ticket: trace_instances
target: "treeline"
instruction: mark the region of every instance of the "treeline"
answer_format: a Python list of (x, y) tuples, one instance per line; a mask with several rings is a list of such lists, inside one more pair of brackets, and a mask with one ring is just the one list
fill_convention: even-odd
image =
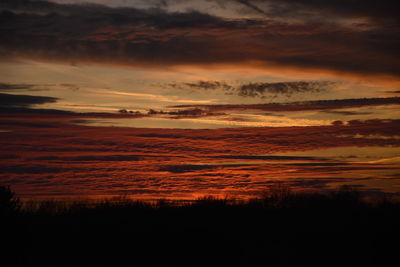
[(301, 194), (292, 192), (289, 188), (278, 186), (267, 191), (262, 197), (250, 200), (221, 199), (206, 197), (192, 201), (160, 200), (152, 201), (138, 201), (123, 197), (94, 201), (21, 201), (7, 188), (3, 188), (1, 201), (4, 233), (1, 240), (7, 248), (2, 259), (7, 266), (194, 266), (386, 266), (397, 257), (397, 248), (392, 241), (398, 241), (400, 220), (400, 202), (391, 197), (383, 196), (367, 199), (365, 194), (351, 188), (346, 188), (326, 194), (318, 193)]

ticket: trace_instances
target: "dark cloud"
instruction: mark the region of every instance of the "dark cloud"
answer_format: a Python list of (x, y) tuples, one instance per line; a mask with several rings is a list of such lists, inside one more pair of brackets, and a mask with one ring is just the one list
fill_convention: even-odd
[(0, 108), (3, 107), (20, 107), (24, 108), (33, 106), (34, 105), (49, 103), (53, 103), (57, 101), (59, 99), (52, 97), (39, 96), (23, 95), (16, 95), (0, 93)]
[(263, 156), (259, 155), (219, 155), (217, 156), (211, 156), (211, 158), (228, 159), (239, 159), (258, 160), (279, 160), (277, 161), (284, 160), (320, 160), (322, 159), (313, 157), (289, 156), (283, 156), (267, 155)]
[(66, 168), (54, 167), (43, 165), (32, 165), (18, 164), (16, 165), (0, 166), (0, 172), (6, 174), (6, 173), (23, 174), (39, 174), (58, 173), (63, 172), (67, 170)]
[(386, 105), (393, 104), (400, 104), (400, 97), (391, 97), (389, 98), (365, 98), (349, 99), (327, 100), (306, 101), (302, 102), (277, 103), (263, 104), (241, 104), (211, 105), (184, 105), (172, 106), (178, 108), (194, 108), (194, 107), (212, 110), (220, 111), (224, 110), (243, 109), (252, 109), (278, 112), (291, 111), (319, 110), (326, 110), (348, 108), (360, 107), (367, 106)]
[(252, 83), (241, 85), (238, 89), (238, 93), (240, 96), (253, 97), (259, 97), (263, 98), (265, 95), (267, 93), (275, 95), (285, 95), (289, 97), (294, 94), (303, 93), (316, 93), (326, 91), (336, 84), (335, 82), (325, 81), (316, 81), (312, 82), (300, 81), (298, 82), (288, 82), (266, 83)]
[(0, 91), (5, 91), (5, 92), (18, 90), (31, 91), (47, 91), (50, 89), (45, 87), (49, 85), (45, 85), (27, 84), (18, 84), (4, 83), (0, 83)]
[(43, 123), (37, 122), (21, 121), (3, 120), (0, 119), (0, 125), (3, 126), (16, 126), (20, 127), (39, 128), (51, 128), (56, 127), (59, 125), (52, 123)]
[(0, 112), (5, 113), (27, 114), (49, 114), (60, 115), (71, 115), (76, 114), (76, 113), (69, 111), (60, 110), (50, 109), (29, 108), (21, 107), (8, 107), (10, 106), (2, 107), (0, 104)]
[(326, 113), (342, 115), (348, 116), (357, 115), (366, 115), (373, 114), (369, 112), (365, 112), (349, 111), (345, 111), (329, 110), (324, 110), (320, 112)]
[[(399, 31), (400, 27), (383, 25), (376, 23), (374, 27), (344, 26), (329, 24), (306, 22), (290, 23), (259, 19), (226, 19), (197, 12), (168, 13), (159, 9), (143, 10), (131, 8), (113, 8), (97, 5), (62, 5), (40, 1), (29, 1), (3, 1), (0, 7), (3, 11), (0, 15), (0, 54), (3, 58), (24, 57), (43, 60), (51, 60), (69, 62), (87, 62), (91, 63), (153, 66), (227, 64), (242, 66), (256, 62), (258, 67), (269, 67), (274, 66), (318, 69), (363, 74), (382, 74), (398, 76), (400, 68), (398, 48), (400, 44)], [(309, 6), (315, 2), (315, 10), (337, 14), (350, 8), (325, 5), (321, 1), (301, 1), (295, 4), (287, 1), (271, 1), (271, 4), (292, 7), (288, 10), (281, 8), (277, 15), (305, 10), (297, 7)], [(392, 15), (394, 9), (384, 8), (385, 3), (373, 4), (370, 0), (366, 4), (371, 10), (356, 1), (361, 6), (356, 9), (366, 16), (383, 18), (384, 10)], [(255, 1), (240, 1), (253, 5)]]
[(235, 94), (244, 97), (254, 97), (265, 98), (268, 93), (271, 97), (276, 97), (279, 95), (283, 95), (290, 98), (293, 94), (308, 93), (316, 93), (328, 91), (337, 84), (337, 82), (329, 81), (308, 81), (286, 82), (264, 83), (260, 82), (256, 83), (247, 83), (235, 86), (227, 83), (224, 81), (196, 81), (198, 82), (174, 83), (169, 83), (168, 86), (175, 88), (194, 90), (220, 90), (225, 91), (225, 94), (230, 95)]
[(214, 165), (196, 165), (188, 164), (185, 164), (181, 165), (170, 165), (164, 166), (159, 168), (159, 171), (166, 171), (174, 173), (184, 173), (189, 172), (202, 170), (209, 169), (214, 169), (220, 166)]
[(248, 0), (236, 0), (237, 2), (242, 4), (251, 9), (252, 10), (257, 11), (255, 12), (260, 13), (266, 15), (267, 15), (267, 13), (259, 7), (253, 2)]
[(72, 91), (76, 91), (80, 89), (81, 88), (77, 85), (68, 83), (63, 83), (59, 84), (59, 86), (72, 90)]
[(335, 166), (348, 165), (351, 163), (339, 162), (320, 162), (316, 163), (291, 163), (286, 165), (297, 166)]
[[(398, 2), (395, 0), (384, 0), (378, 2), (374, 0), (331, 0), (327, 1), (323, 0), (298, 0), (294, 1), (288, 0), (206, 0), (203, 2), (213, 2), (220, 8), (236, 8), (229, 4), (235, 3), (242, 7), (235, 11), (242, 12), (244, 8), (257, 14), (265, 15), (271, 18), (277, 17), (282, 18), (287, 18), (318, 19), (320, 20), (324, 17), (364, 18), (377, 20), (398, 21)], [(13, 0), (3, 0), (0, 7), (12, 8), (27, 11), (31, 11), (50, 12), (59, 9), (59, 5), (45, 1)], [(155, 9), (164, 9), (178, 5), (183, 1), (180, 0), (143, 0), (132, 2), (135, 3), (145, 2), (147, 7)], [(96, 3), (96, 0), (82, 1), (81, 8), (101, 10), (101, 6), (94, 4), (86, 4), (89, 2)], [(193, 4), (191, 9), (196, 10), (202, 1), (194, 0), (187, 0), (188, 5)], [(121, 6), (133, 6), (133, 4), (129, 5), (129, 1), (114, 1), (110, 6), (118, 6), (118, 2)], [(70, 10), (69, 12), (78, 11), (75, 5), (64, 5), (64, 9)], [(53, 0), (48, 0), (51, 2), (57, 2)], [(57, 1), (59, 4), (63, 1)]]
[(384, 0), (379, 2), (372, 0), (354, 0), (350, 1), (346, 0), (331, 0), (327, 1), (323, 0), (301, 0), (297, 1), (285, 0), (237, 0), (240, 2), (257, 3), (263, 3), (268, 5), (268, 9), (267, 14), (271, 16), (288, 17), (299, 17), (303, 18), (306, 16), (332, 16), (339, 17), (362, 18), (369, 18), (375, 20), (393, 22), (399, 23), (398, 11), (398, 2), (394, 0)]
[[(24, 18), (29, 19), (29, 14), (40, 21), (35, 25), (44, 29), (49, 26), (47, 23), (54, 22), (63, 23), (63, 25), (52, 25), (57, 28), (61, 26), (69, 27), (78, 25), (79, 21), (92, 22), (92, 25), (81, 25), (83, 30), (95, 29), (100, 26), (104, 26), (113, 25), (117, 26), (121, 25), (128, 26), (144, 26), (155, 27), (164, 29), (177, 28), (207, 28), (217, 26), (228, 26), (233, 24), (238, 25), (238, 23), (229, 22), (214, 16), (193, 11), (185, 13), (176, 13), (170, 14), (158, 9), (150, 9), (144, 10), (133, 8), (112, 8), (101, 5), (93, 4), (83, 4), (79, 5), (69, 4), (65, 5), (40, 1), (24, 0), (20, 1), (6, 0), (0, 4), (0, 10), (4, 10), (3, 15), (8, 16), (11, 18), (19, 13), (23, 12)], [(73, 17), (78, 21), (67, 23), (68, 18)]]
[(5, 91), (14, 90), (28, 90), (33, 89), (35, 85), (31, 84), (16, 84), (0, 83), (0, 90), (7, 90)]
[(398, 94), (400, 93), (400, 89), (399, 91), (385, 91), (385, 93), (389, 93)]
[(192, 89), (212, 90), (218, 89), (227, 90), (232, 90), (233, 88), (232, 86), (223, 81), (199, 81), (197, 82), (185, 83), (181, 84)]
[[(26, 107), (22, 106), (19, 102), (15, 105), (10, 103), (7, 107), (7, 103), (3, 107), (0, 100), (0, 113), (9, 114), (17, 114), (22, 117), (29, 114), (44, 115), (52, 116), (53, 115), (60, 119), (63, 118), (71, 119), (70, 122), (79, 123), (88, 123), (92, 122), (83, 118), (136, 118), (146, 116), (142, 114), (128, 113), (116, 113), (94, 112), (76, 112), (63, 110), (51, 109), (33, 108), (29, 105)], [(19, 118), (15, 116), (14, 120), (18, 120)], [(5, 94), (0, 94), (0, 96), (3, 95)], [(184, 111), (181, 113), (185, 113)]]
[(33, 160), (54, 161), (74, 161), (78, 162), (93, 161), (111, 161), (109, 162), (116, 161), (137, 161), (141, 159), (145, 155), (83, 155), (81, 156), (72, 156), (68, 157), (56, 156), (49, 156), (33, 158)]
[(4, 155), (0, 155), (0, 159), (5, 160), (16, 159), (20, 157), (18, 155), (10, 154), (2, 154)]

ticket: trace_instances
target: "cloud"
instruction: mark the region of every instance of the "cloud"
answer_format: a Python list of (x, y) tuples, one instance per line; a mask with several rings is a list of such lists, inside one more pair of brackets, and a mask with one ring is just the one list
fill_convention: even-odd
[[(398, 20), (396, 9), (397, 7), (397, 1), (393, 0), (385, 0), (378, 2), (371, 0), (354, 0), (350, 1), (344, 0), (332, 0), (328, 1), (320, 0), (301, 0), (294, 2), (290, 0), (205, 0), (201, 1), (197, 0), (116, 0), (112, 1), (96, 0), (50, 0), (51, 2), (60, 3), (78, 4), (81, 3), (104, 4), (110, 7), (136, 7), (146, 9), (178, 10), (182, 12), (189, 7), (193, 10), (206, 12), (205, 11), (211, 12), (217, 10), (222, 14), (221, 10), (227, 9), (237, 16), (250, 13), (254, 13), (272, 18), (277, 17), (285, 17), (295, 18), (299, 17), (303, 19), (309, 18), (315, 20), (315, 17), (322, 19), (321, 17), (335, 17), (364, 18), (387, 20)], [(45, 8), (49, 8), (52, 4), (42, 2), (36, 5)], [(13, 1), (18, 3), (13, 6), (24, 5), (25, 1)]]
[(322, 110), (321, 112), (333, 114), (345, 115), (346, 116), (360, 115), (364, 115), (373, 114), (370, 112), (365, 112), (349, 111), (345, 111), (329, 110)]
[(159, 171), (167, 171), (173, 173), (183, 173), (196, 171), (201, 170), (210, 169), (214, 169), (220, 166), (216, 165), (198, 165), (188, 164), (184, 164), (182, 165), (167, 165), (159, 168)]
[(385, 91), (385, 93), (398, 94), (400, 93), (400, 90), (396, 91)]
[(65, 88), (66, 88), (70, 90), (75, 91), (79, 90), (80, 88), (79, 86), (75, 84), (66, 83), (62, 83), (58, 85)]
[(5, 107), (20, 107), (25, 108), (30, 107), (34, 105), (49, 103), (53, 103), (57, 101), (59, 99), (52, 97), (39, 96), (23, 95), (16, 95), (0, 93), (0, 108)]
[(137, 161), (141, 159), (144, 155), (82, 155), (80, 156), (71, 156), (67, 157), (57, 156), (49, 156), (33, 158), (33, 160), (48, 161), (74, 161), (78, 162), (97, 161), (110, 161), (108, 162), (117, 161)]
[(20, 121), (4, 120), (0, 120), (0, 124), (2, 127), (7, 126), (27, 127), (32, 128), (49, 128), (58, 127), (58, 125), (54, 123), (44, 123), (38, 122)]
[(261, 82), (255, 83), (246, 83), (239, 85), (231, 85), (224, 81), (200, 81), (193, 82), (175, 83), (168, 83), (168, 87), (190, 90), (219, 90), (224, 91), (226, 95), (230, 95), (235, 94), (244, 97), (254, 97), (265, 98), (268, 93), (273, 97), (280, 95), (285, 95), (286, 97), (290, 97), (294, 94), (309, 93), (316, 93), (328, 91), (337, 84), (337, 82), (329, 81), (307, 81), (285, 82), (265, 83)]
[(332, 0), (328, 1), (320, 0), (301, 0), (294, 2), (290, 0), (236, 0), (242, 3), (256, 3), (263, 4), (267, 7), (267, 11), (262, 11), (270, 16), (289, 17), (299, 17), (304, 18), (304, 16), (318, 17), (325, 16), (360, 18), (367, 18), (375, 20), (394, 22), (399, 22), (396, 10), (395, 12), (398, 3), (394, 0), (385, 0), (381, 2), (377, 2), (373, 0), (356, 0), (352, 1), (342, 0)]
[(322, 166), (326, 167), (331, 166), (336, 166), (349, 165), (349, 163), (343, 162), (320, 162), (316, 163), (291, 163), (287, 165), (298, 166)]
[(67, 170), (66, 168), (54, 167), (43, 165), (36, 165), (22, 164), (18, 164), (16, 165), (0, 166), (0, 171), (5, 174), (12, 174), (10, 173), (19, 174), (47, 174), (58, 173), (63, 172)]
[(278, 160), (276, 161), (285, 160), (321, 160), (321, 158), (312, 157), (306, 156), (303, 157), (299, 156), (285, 156), (265, 155), (219, 155), (217, 156), (210, 156), (211, 158), (226, 159), (239, 159), (258, 160)]
[(281, 94), (289, 97), (294, 94), (305, 93), (317, 93), (321, 92), (326, 91), (337, 83), (333, 82), (327, 81), (314, 81), (312, 82), (300, 81), (298, 82), (287, 82), (265, 83), (251, 83), (242, 85), (238, 88), (240, 96), (251, 97), (259, 97), (263, 98), (266, 93), (272, 94), (276, 96)]
[(222, 90), (232, 90), (233, 88), (232, 86), (223, 81), (199, 81), (195, 82), (190, 82), (178, 84), (168, 84), (172, 87), (186, 87), (192, 89), (211, 90), (221, 89)]
[(252, 10), (257, 11), (255, 12), (260, 13), (266, 15), (267, 15), (267, 13), (256, 5), (256, 4), (251, 1), (247, 0), (235, 0), (238, 2), (244, 5)]
[(0, 155), (0, 159), (4, 160), (17, 159), (20, 157), (18, 155), (10, 154), (2, 154), (4, 155)]
[(0, 83), (0, 91), (4, 91), (6, 92), (18, 90), (29, 91), (47, 91), (50, 89), (45, 87), (49, 86), (47, 85), (27, 84), (20, 84), (4, 83)]
[[(360, 177), (372, 175), (381, 180), (399, 170), (382, 162), (363, 164), (350, 162), (346, 165), (337, 164), (337, 159), (323, 159), (305, 156), (284, 156), (284, 152), (315, 150), (313, 149), (377, 146), (394, 149), (399, 146), (399, 139), (389, 137), (398, 136), (399, 120), (391, 121), (373, 121), (343, 126), (219, 129), (211, 130), (122, 128), (124, 127), (88, 127), (68, 124), (68, 117), (76, 118), (76, 115), (65, 115), (66, 119), (48, 114), (25, 114), (1, 113), (2, 119), (35, 124), (40, 124), (57, 122), (60, 127), (46, 128), (33, 126), (27, 130), (17, 125), (1, 125), (1, 129), (10, 131), (1, 133), (0, 144), (0, 174), (1, 181), (12, 185), (15, 191), (22, 196), (42, 196), (58, 194), (71, 195), (103, 195), (111, 194), (120, 188), (129, 193), (138, 192), (137, 197), (145, 197), (151, 194), (156, 197), (164, 193), (171, 197), (195, 198), (194, 194), (224, 193), (226, 189), (233, 194), (247, 196), (271, 183), (278, 181), (293, 183), (300, 188), (314, 188), (319, 187), (312, 180), (328, 185), (336, 179), (354, 182)], [(314, 164), (292, 164), (298, 161), (306, 161)], [(371, 140), (374, 135), (385, 136), (389, 138), (378, 138)], [(384, 181), (395, 181), (391, 178)]]
[(36, 85), (30, 84), (16, 84), (0, 83), (0, 90), (6, 90), (4, 91), (15, 90), (27, 90), (34, 89), (32, 88)]
[(369, 106), (400, 104), (400, 97), (390, 97), (388, 98), (364, 98), (348, 99), (326, 100), (307, 101), (301, 102), (278, 103), (262, 104), (243, 104), (199, 105), (178, 105), (172, 107), (179, 108), (200, 108), (207, 109), (211, 111), (215, 111), (232, 110), (239, 109), (237, 110), (253, 109), (258, 110), (279, 112), (292, 111), (320, 110), (329, 110), (336, 109), (349, 108)]
[[(0, 54), (3, 59), (12, 58), (25, 58), (52, 61), (126, 65), (146, 67), (166, 67), (186, 65), (232, 65), (238, 67), (246, 67), (271, 68), (282, 67), (309, 69), (366, 75), (382, 75), (399, 76), (400, 64), (397, 58), (399, 43), (399, 27), (376, 23), (371, 27), (353, 25), (347, 26), (303, 20), (299, 22), (284, 22), (273, 19), (228, 19), (194, 11), (171, 13), (158, 9), (112, 8), (99, 5), (63, 5), (39, 1), (29, 1), (3, 1), (0, 8), (4, 10), (0, 15)], [(366, 6), (375, 7), (372, 11), (360, 6), (355, 14), (347, 12), (351, 16), (368, 16), (380, 21), (385, 20), (383, 14), (390, 15), (394, 12), (381, 3), (377, 5), (368, 0)], [(291, 6), (288, 1), (270, 1), (268, 5), (279, 6), (276, 16), (290, 16), (313, 4), (305, 0)], [(342, 11), (346, 14), (347, 8), (324, 4), (320, 1), (313, 1), (316, 12), (340, 15)], [(240, 1), (255, 5), (256, 1)]]

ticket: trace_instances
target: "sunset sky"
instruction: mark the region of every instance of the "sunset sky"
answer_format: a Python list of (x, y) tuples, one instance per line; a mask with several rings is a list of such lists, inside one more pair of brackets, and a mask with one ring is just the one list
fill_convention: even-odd
[(0, 185), (10, 185), (22, 198), (63, 197), (102, 197), (126, 194), (136, 198), (168, 198), (191, 199), (206, 195), (229, 196), (247, 198), (257, 196), (273, 184), (283, 183), (297, 190), (331, 190), (345, 184), (370, 192), (400, 194), (400, 22), (397, 1), (391, 0), (297, 0), (58, 0), (46, 1), (24, 0), (1, 0), (0, 5)]

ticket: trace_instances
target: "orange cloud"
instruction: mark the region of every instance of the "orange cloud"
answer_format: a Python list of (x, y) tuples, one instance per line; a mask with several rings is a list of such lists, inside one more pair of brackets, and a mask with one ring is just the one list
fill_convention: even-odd
[[(26, 197), (38, 197), (59, 195), (68, 196), (101, 196), (128, 193), (138, 198), (157, 198), (161, 197), (190, 198), (203, 194), (231, 194), (248, 197), (277, 181), (283, 181), (300, 189), (329, 187), (330, 183), (348, 181), (356, 182), (373, 173), (382, 178), (399, 171), (394, 164), (342, 162), (332, 159), (323, 159), (312, 157), (275, 157), (274, 154), (292, 151), (302, 151), (333, 147), (360, 146), (399, 146), (398, 131), (399, 121), (375, 121), (341, 126), (220, 129), (210, 130), (166, 129), (152, 129), (78, 126), (69, 124), (69, 120), (75, 119), (77, 115), (22, 114), (10, 113), (2, 113), (0, 120), (0, 147), (0, 184), (11, 184), (20, 195)], [(375, 136), (385, 136), (386, 138), (371, 138)]]

